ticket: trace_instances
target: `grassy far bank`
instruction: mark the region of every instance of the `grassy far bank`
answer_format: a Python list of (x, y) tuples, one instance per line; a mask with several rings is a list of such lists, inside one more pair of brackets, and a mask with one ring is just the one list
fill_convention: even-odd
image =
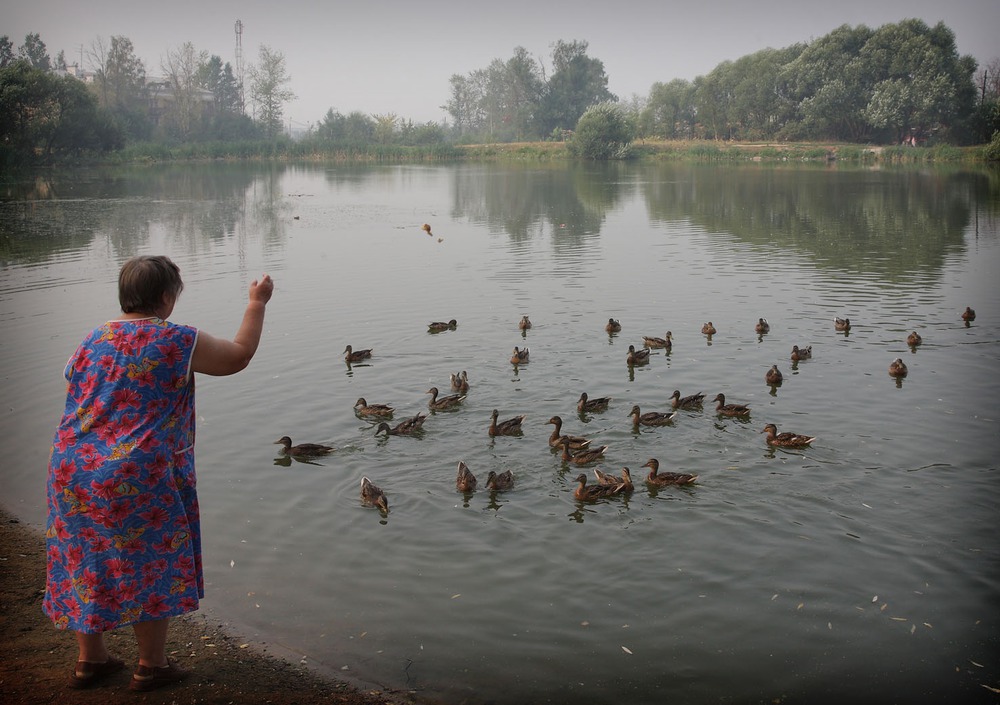
[[(120, 165), (172, 162), (229, 161), (283, 161), (367, 164), (439, 163), (468, 161), (491, 162), (535, 162), (568, 161), (574, 159), (566, 141), (545, 141), (460, 145), (440, 144), (420, 146), (380, 145), (343, 146), (306, 141), (296, 142), (286, 140), (194, 143), (174, 146), (152, 143), (138, 143), (105, 155), (90, 155), (58, 160), (48, 166)], [(862, 165), (887, 164), (985, 164), (1000, 158), (1000, 142), (969, 147), (938, 145), (926, 147), (866, 145), (828, 142), (734, 142), (703, 140), (659, 140), (641, 139), (631, 143), (628, 158), (642, 162), (675, 161), (744, 163), (749, 162), (838, 162)]]
[[(732, 142), (693, 140), (639, 140), (632, 143), (632, 156), (641, 161), (663, 161), (667, 160), (690, 161), (766, 162), (777, 161), (842, 161), (865, 164), (974, 163), (986, 163), (988, 145), (965, 147), (939, 145), (931, 147), (885, 146), (824, 142), (783, 143), (763, 142)], [(565, 142), (522, 142), (463, 146), (459, 148), (467, 159), (494, 160), (528, 160), (571, 159)]]

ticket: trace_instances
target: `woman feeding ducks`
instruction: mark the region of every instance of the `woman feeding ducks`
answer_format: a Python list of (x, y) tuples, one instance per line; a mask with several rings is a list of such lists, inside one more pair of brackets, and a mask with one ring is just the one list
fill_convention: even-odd
[[(58, 628), (74, 631), (78, 653), (75, 667), (67, 677), (71, 688), (90, 688), (126, 666), (109, 652), (104, 633), (121, 627), (132, 626), (138, 646), (138, 660), (128, 688), (145, 692), (183, 679), (190, 674), (169, 660), (166, 647), (170, 618), (196, 610), (204, 593), (200, 525), (193, 446), (195, 437), (195, 373), (227, 376), (246, 368), (256, 353), (274, 283), (266, 274), (250, 283), (248, 301), (237, 333), (231, 341), (168, 320), (183, 288), (179, 267), (165, 256), (139, 256), (123, 263), (117, 286), (122, 315), (94, 329), (75, 350), (64, 371), (68, 384), (64, 413), (57, 429), (49, 461), (48, 485), (47, 580), (43, 608)], [(133, 580), (122, 577), (123, 566), (134, 572)]]

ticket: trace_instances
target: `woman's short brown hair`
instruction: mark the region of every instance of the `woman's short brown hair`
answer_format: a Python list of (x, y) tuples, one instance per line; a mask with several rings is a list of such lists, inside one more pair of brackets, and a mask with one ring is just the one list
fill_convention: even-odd
[(175, 298), (180, 295), (183, 288), (179, 267), (166, 256), (137, 256), (126, 261), (122, 266), (119, 276), (119, 299), (122, 313), (140, 313), (151, 314), (156, 312), (163, 303), (164, 295), (170, 295)]

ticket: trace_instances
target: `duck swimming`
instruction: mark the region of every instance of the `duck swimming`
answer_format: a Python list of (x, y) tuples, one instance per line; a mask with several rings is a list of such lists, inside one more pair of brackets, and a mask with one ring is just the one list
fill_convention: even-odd
[(770, 326), (768, 322), (764, 318), (760, 318), (755, 326), (755, 332), (759, 334), (767, 334), (770, 330)]
[(384, 418), (391, 418), (394, 411), (393, 407), (383, 404), (368, 404), (363, 397), (358, 399), (354, 407), (355, 411), (358, 415), (363, 417)]
[(633, 491), (634, 487), (629, 468), (624, 466), (619, 476), (604, 472), (597, 468), (593, 469), (599, 485), (621, 486), (622, 491), (629, 492)]
[(694, 483), (699, 477), (693, 474), (670, 472), (659, 473), (659, 462), (656, 458), (651, 458), (642, 466), (650, 468), (649, 472), (646, 479), (647, 484), (656, 487), (661, 487), (671, 485), (677, 485), (681, 486)]
[(594, 449), (586, 448), (575, 452), (571, 452), (569, 442), (563, 439), (562, 445), (563, 451), (561, 456), (564, 461), (571, 463), (580, 465), (598, 461), (602, 459), (604, 454), (608, 447), (606, 444)]
[(459, 461), (456, 482), (456, 488), (459, 492), (468, 493), (473, 492), (477, 486), (477, 480), (464, 461)]
[(648, 336), (643, 336), (644, 343), (645, 347), (655, 349), (660, 348), (670, 351), (672, 348), (672, 335), (671, 331), (667, 331), (664, 338)]
[(305, 443), (293, 446), (290, 437), (284, 436), (273, 443), (283, 446), (280, 452), (286, 455), (300, 457), (308, 457), (325, 455), (335, 450), (335, 448), (321, 444)]
[(581, 395), (577, 405), (577, 409), (579, 413), (584, 413), (604, 411), (607, 410), (611, 397), (601, 397), (590, 399), (585, 391)]
[(811, 437), (790, 432), (777, 433), (777, 428), (775, 424), (767, 424), (761, 432), (767, 434), (766, 442), (772, 446), (792, 448), (798, 448), (807, 446), (817, 439), (815, 437)]
[(387, 497), (382, 489), (372, 483), (367, 477), (363, 477), (361, 483), (361, 500), (364, 505), (378, 508), (384, 514), (389, 512)]
[(793, 361), (798, 361), (812, 358), (812, 350), (811, 346), (800, 348), (794, 344), (789, 358)]
[(511, 489), (514, 484), (514, 476), (509, 469), (498, 474), (491, 470), (487, 476), (486, 486), (493, 491), (501, 491)]
[(439, 391), (437, 387), (433, 387), (425, 393), (432, 395), (428, 403), (429, 408), (433, 410), (442, 410), (456, 407), (459, 404), (466, 399), (466, 395), (454, 394), (438, 398)]
[(372, 357), (372, 349), (353, 350), (351, 345), (347, 345), (344, 351), (345, 357), (345, 361), (349, 363), (354, 362), (358, 362)]
[(609, 318), (607, 323), (605, 327), (606, 332), (611, 333), (615, 333), (620, 332), (622, 328), (619, 320), (611, 318)]
[(420, 430), (427, 415), (418, 414), (403, 421), (394, 427), (390, 427), (388, 423), (384, 422), (380, 423), (375, 432), (375, 435), (384, 432), (388, 435), (410, 435)]
[(675, 409), (690, 409), (701, 408), (704, 400), (704, 394), (701, 392), (683, 397), (681, 397), (679, 390), (674, 390), (671, 399), (671, 406)]
[(905, 377), (908, 373), (908, 368), (902, 360), (901, 358), (897, 358), (891, 362), (888, 371), (889, 375), (898, 378)]
[(514, 365), (529, 363), (529, 352), (528, 348), (520, 349), (515, 346), (510, 361)]
[(783, 380), (783, 376), (776, 364), (765, 373), (765, 380), (768, 385), (776, 386), (782, 384)]
[(467, 372), (463, 370), (461, 373), (455, 374), (451, 374), (451, 386), (452, 390), (465, 394), (468, 392), (469, 388), (468, 377)]
[(719, 415), (734, 417), (737, 416), (746, 416), (750, 414), (750, 408), (746, 405), (731, 403), (727, 404), (724, 393), (719, 393), (712, 401), (717, 402), (716, 411)]
[(447, 330), (455, 330), (457, 327), (457, 319), (452, 319), (448, 322), (441, 322), (439, 321), (428, 323), (428, 330), (433, 333), (446, 331)]
[(907, 345), (911, 347), (916, 347), (922, 343), (922, 338), (916, 331), (912, 331), (907, 337)]
[(519, 322), (518, 327), (521, 331), (532, 329), (532, 324), (528, 316), (524, 315)]
[(521, 425), (527, 415), (519, 415), (498, 423), (498, 409), (493, 409), (491, 423), (489, 427), (488, 432), (491, 437), (499, 435), (514, 435), (522, 433)]
[(844, 318), (834, 317), (834, 324), (835, 330), (840, 331), (846, 332), (850, 331), (851, 323), (849, 318)]
[(669, 424), (676, 416), (677, 412), (666, 413), (660, 412), (651, 412), (641, 413), (640, 409), (638, 405), (634, 405), (629, 415), (632, 418), (634, 426), (644, 425), (647, 426), (660, 426)]
[(600, 484), (588, 486), (586, 474), (581, 473), (576, 479), (578, 486), (574, 491), (574, 496), (577, 500), (586, 501), (591, 501), (616, 495), (624, 492), (624, 485), (609, 485)]
[(560, 416), (553, 416), (545, 423), (554, 424), (555, 428), (549, 438), (548, 442), (550, 447), (561, 447), (564, 440), (568, 442), (571, 450), (578, 450), (587, 447), (592, 441), (582, 436), (566, 435), (561, 434), (562, 420)]
[(701, 330), (702, 334), (709, 335), (714, 335), (717, 333), (717, 329), (716, 329), (711, 321), (709, 321), (703, 325)]
[(650, 351), (647, 347), (636, 351), (634, 345), (629, 345), (627, 357), (627, 363), (629, 366), (642, 365), (647, 364), (650, 359)]
[(961, 315), (962, 320), (968, 323), (975, 320), (976, 316), (976, 312), (968, 306), (965, 310)]

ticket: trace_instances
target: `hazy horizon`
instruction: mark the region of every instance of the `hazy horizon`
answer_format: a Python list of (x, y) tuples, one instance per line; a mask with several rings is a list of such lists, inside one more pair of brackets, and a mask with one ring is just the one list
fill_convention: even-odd
[(817, 39), (843, 24), (875, 27), (917, 17), (932, 26), (942, 20), (955, 34), (959, 54), (972, 56), (981, 64), (999, 56), (1000, 0), (957, 0), (943, 5), (939, 0), (845, 0), (839, 4), (806, 0), (761, 0), (751, 3), (711, 1), (698, 4), (630, 0), (588, 10), (562, 8), (517, 0), (498, 6), (467, 5), (448, 0), (356, 6), (338, 3), (323, 7), (297, 0), (270, 7), (223, 0), (209, 3), (179, 0), (168, 7), (104, 0), (83, 4), (60, 1), (47, 3), (20, 3), (6, 10), (0, 33), (8, 35), (16, 50), (29, 32), (38, 32), (53, 60), (61, 49), (69, 65), (80, 60), (100, 37), (106, 44), (114, 34), (130, 38), (150, 77), (161, 75), (161, 58), (186, 42), (235, 65), (236, 19), (241, 20), (244, 65), (256, 63), (260, 44), (282, 53), (296, 98), (285, 105), (284, 122), (299, 129), (321, 121), (329, 108), (342, 113), (392, 114), (419, 123), (449, 120), (443, 106), (450, 98), (450, 77), (485, 68), (495, 59), (508, 60), (521, 45), (551, 73), (551, 46), (559, 40), (588, 42), (588, 55), (604, 62), (610, 90), (621, 100), (647, 96), (654, 83), (705, 75), (720, 63), (769, 47), (780, 48)]

